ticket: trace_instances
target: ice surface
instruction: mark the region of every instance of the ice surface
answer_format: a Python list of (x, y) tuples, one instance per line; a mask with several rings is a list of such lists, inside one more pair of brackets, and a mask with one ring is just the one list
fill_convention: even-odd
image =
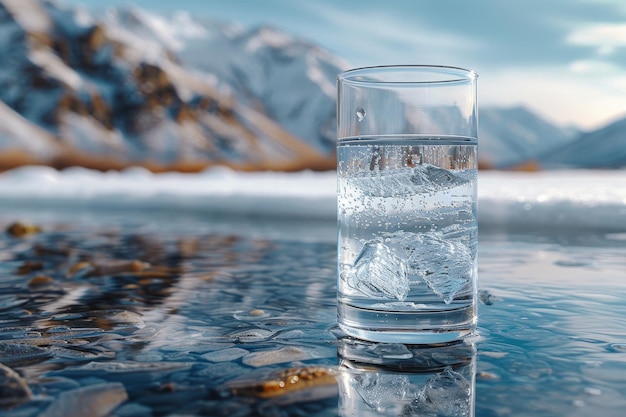
[(374, 240), (365, 244), (355, 263), (354, 268), (342, 270), (342, 277), (350, 287), (358, 290), (369, 297), (378, 298), (404, 300), (408, 295), (410, 288), (409, 276), (405, 260), (401, 258), (391, 249), (380, 241)]
[(204, 359), (211, 362), (224, 362), (233, 361), (247, 355), (250, 351), (240, 348), (235, 347), (231, 348), (209, 352), (201, 356)]
[(440, 191), (456, 187), (467, 183), (475, 179), (477, 171), (471, 170), (462, 171), (454, 170), (449, 170), (428, 164), (424, 164), (411, 168), (403, 168), (392, 170), (373, 171), (368, 175), (348, 177), (346, 181), (364, 195), (372, 197), (392, 197), (411, 196), (419, 193)]
[(410, 285), (422, 281), (447, 304), (451, 303), (458, 292), (468, 285), (472, 277), (473, 261), (471, 253), (467, 246), (459, 240), (448, 240), (439, 232), (415, 233), (400, 231), (367, 242), (356, 260), (353, 268), (347, 267), (342, 271), (342, 277), (349, 286), (372, 298), (383, 298), (404, 301), (410, 292)]
[(452, 416), (456, 417), (469, 416), (471, 412), (471, 386), (468, 380), (464, 376), (459, 373), (454, 371), (451, 367), (447, 367), (444, 371), (431, 377), (415, 399), (408, 406), (407, 415), (434, 416)]
[(247, 343), (264, 341), (268, 339), (276, 333), (268, 329), (254, 328), (249, 328), (249, 329), (238, 331), (232, 334), (228, 335), (228, 339), (234, 341)]
[(168, 373), (181, 370), (189, 369), (193, 363), (183, 362), (175, 362), (171, 361), (165, 362), (151, 362), (113, 361), (99, 362), (93, 361), (72, 370), (72, 373), (79, 374), (86, 374), (92, 376), (97, 376), (101, 374), (125, 374), (148, 373)]
[(40, 417), (69, 416), (87, 415), (96, 417), (101, 416), (103, 417), (108, 415), (122, 403), (128, 399), (128, 395), (122, 383), (116, 382), (97, 384), (62, 392), (56, 400), (43, 412), (39, 415)]
[(0, 409), (7, 409), (29, 401), (32, 397), (32, 392), (25, 379), (12, 369), (0, 362)]
[(269, 350), (264, 350), (251, 353), (242, 359), (242, 363), (249, 366), (255, 367), (259, 367), (295, 361), (307, 360), (311, 358), (310, 353), (304, 348), (293, 346), (287, 346), (277, 349), (273, 348)]
[(11, 343), (3, 340), (0, 344), (0, 364), (6, 364), (4, 365), (15, 367), (44, 361), (50, 358), (52, 354), (49, 350), (36, 346), (19, 343)]

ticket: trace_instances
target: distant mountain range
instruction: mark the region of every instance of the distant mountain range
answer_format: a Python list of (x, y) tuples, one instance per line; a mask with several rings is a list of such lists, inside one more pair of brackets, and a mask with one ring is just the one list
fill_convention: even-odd
[(538, 156), (550, 153), (554, 149), (558, 149), (570, 142), (581, 132), (571, 129), (563, 129), (549, 123), (536, 114), (523, 107), (515, 107), (511, 108), (479, 108), (479, 157), (483, 167), (504, 168), (517, 167), (524, 164), (533, 163), (538, 164)]
[[(244, 170), (335, 169), (335, 80), (337, 73), (349, 67), (347, 63), (312, 44), (270, 27), (244, 29), (237, 25), (200, 18), (181, 12), (165, 18), (136, 8), (111, 9), (105, 15), (95, 16), (84, 10), (65, 7), (47, 0), (0, 0), (0, 59), (4, 63), (0, 72), (0, 169), (38, 162), (59, 167), (78, 165), (101, 169), (117, 169), (140, 164), (154, 170), (197, 170), (217, 163)], [(524, 108), (480, 108), (479, 153), (481, 167), (510, 168), (532, 163), (539, 167), (626, 167), (626, 119), (598, 131), (585, 133), (555, 126)]]
[(576, 139), (570, 142), (565, 146), (540, 155), (538, 159), (545, 168), (626, 168), (626, 117), (595, 131), (587, 132), (577, 135)]
[[(341, 61), (311, 45), (300, 42), (273, 30), (244, 31), (233, 25), (197, 21), (184, 14), (169, 21), (136, 9), (117, 9), (97, 18), (82, 10), (62, 7), (51, 1), (31, 0), (5, 0), (0, 3), (0, 58), (3, 64), (0, 73), (0, 167), (7, 168), (27, 163), (43, 163), (58, 167), (80, 165), (103, 169), (142, 165), (154, 170), (196, 170), (215, 164), (227, 165), (242, 170), (270, 169), (274, 170), (333, 169), (335, 162), (331, 142), (334, 119), (334, 97), (327, 84), (341, 69)], [(200, 69), (212, 61), (224, 73), (232, 73), (232, 79), (221, 79), (218, 74)], [(185, 61), (197, 56), (197, 66)]]

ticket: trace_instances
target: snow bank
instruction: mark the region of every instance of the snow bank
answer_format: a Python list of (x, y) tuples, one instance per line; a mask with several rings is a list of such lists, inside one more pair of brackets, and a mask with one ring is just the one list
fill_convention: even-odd
[(537, 173), (481, 172), (479, 176), (479, 221), (482, 226), (504, 226), (523, 229), (528, 228), (538, 229), (553, 228), (576, 230), (583, 229), (606, 231), (626, 231), (626, 170), (597, 171), (593, 170), (568, 170), (566, 171), (546, 171)]
[(335, 173), (302, 172), (290, 174), (282, 173), (248, 173), (236, 172), (226, 168), (216, 168), (197, 174), (166, 173), (162, 174), (153, 174), (142, 168), (133, 168), (118, 172), (111, 171), (105, 173), (79, 168), (72, 168), (61, 171), (46, 167), (22, 167), (0, 175), (0, 198), (5, 205), (40, 205), (48, 208), (76, 206), (146, 209), (164, 208), (171, 209), (191, 209), (234, 216), (285, 217), (324, 219), (335, 217)]
[[(24, 167), (0, 174), (0, 197), (5, 207), (41, 207), (47, 210), (69, 207), (88, 207), (124, 209), (164, 209), (248, 217), (272, 217), (282, 219), (309, 219), (334, 221), (336, 214), (336, 177), (334, 172), (264, 173), (242, 173), (223, 168), (213, 169), (197, 174), (164, 173), (154, 174), (140, 168), (104, 173), (78, 168), (59, 171), (45, 167)], [(529, 173), (480, 172), (479, 177), (479, 219), (481, 227), (592, 229), (606, 231), (626, 231), (626, 171), (583, 171), (579, 170)]]

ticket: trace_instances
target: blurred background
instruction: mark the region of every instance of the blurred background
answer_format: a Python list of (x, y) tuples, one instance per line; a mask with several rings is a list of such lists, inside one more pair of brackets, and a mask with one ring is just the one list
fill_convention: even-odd
[(24, 165), (41, 164), (59, 168), (78, 166), (102, 170), (141, 166), (155, 172), (174, 170), (194, 173), (216, 165), (249, 171), (333, 170), (335, 166), (335, 76), (349, 67), (389, 64), (431, 64), (461, 66), (479, 72), (480, 138), (480, 168), (535, 171), (564, 168), (620, 168), (626, 166), (626, 6), (621, 0), (570, 0), (511, 2), (492, 0), (442, 2), (398, 0), (384, 3), (368, 0), (297, 2), (282, 0), (186, 1), (4, 0), (0, 2), (0, 116), (0, 169), (5, 170)]

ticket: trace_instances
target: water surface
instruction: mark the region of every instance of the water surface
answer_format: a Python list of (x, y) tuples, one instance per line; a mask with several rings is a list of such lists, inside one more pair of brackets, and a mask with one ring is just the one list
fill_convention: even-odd
[[(356, 406), (374, 415), (419, 415), (534, 416), (622, 416), (626, 401), (626, 288), (623, 283), (626, 266), (626, 234), (537, 234), (482, 231), (479, 242), (479, 334), (472, 342), (459, 347), (441, 347), (426, 351), (400, 345), (361, 345), (336, 330), (336, 254), (333, 224), (290, 223), (256, 219), (207, 219), (204, 215), (177, 217), (172, 213), (82, 213), (54, 214), (40, 212), (21, 212), (19, 218), (41, 227), (17, 238), (5, 232), (0, 239), (0, 346), (1, 378), (0, 407), (4, 416), (71, 415), (161, 416), (348, 416)], [(456, 398), (455, 408), (431, 408), (436, 399)], [(19, 217), (15, 213), (3, 213), (0, 219), (4, 228)]]

